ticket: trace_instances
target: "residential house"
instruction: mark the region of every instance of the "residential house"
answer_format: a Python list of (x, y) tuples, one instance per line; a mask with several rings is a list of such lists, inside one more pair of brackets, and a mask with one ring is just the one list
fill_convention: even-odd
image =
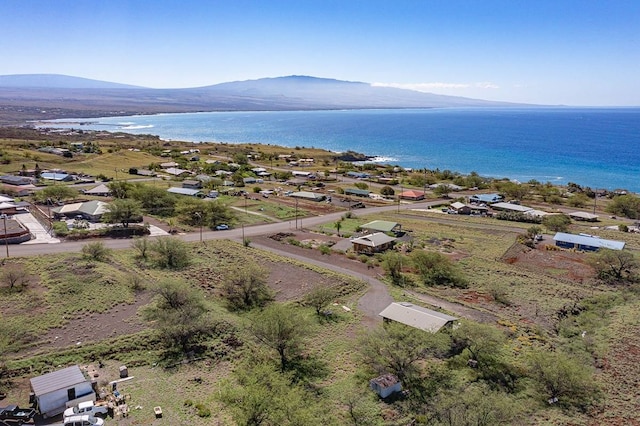
[(66, 173), (60, 172), (44, 172), (39, 176), (44, 180), (51, 180), (59, 182), (66, 182), (73, 181), (75, 177), (71, 175)]
[(454, 202), (448, 207), (452, 210), (457, 214), (464, 215), (470, 215), (472, 211), (472, 208), (463, 203), (459, 202)]
[(576, 212), (572, 212), (568, 213), (568, 216), (574, 220), (592, 222), (597, 222), (599, 219), (598, 215), (592, 214), (587, 212), (575, 211)]
[(380, 220), (375, 220), (359, 226), (361, 229), (370, 233), (380, 232), (397, 234), (401, 233), (401, 224), (396, 222)]
[(315, 201), (317, 202), (322, 201), (326, 199), (326, 196), (323, 194), (316, 193), (308, 191), (301, 191), (297, 192), (294, 192), (290, 195), (291, 197), (303, 199), (311, 201)]
[(171, 187), (167, 189), (167, 192), (174, 194), (181, 195), (200, 197), (204, 197), (205, 195), (200, 189), (196, 189), (180, 187)]
[(201, 189), (203, 185), (201, 181), (199, 180), (184, 180), (182, 183), (182, 188), (197, 189)]
[(504, 198), (500, 195), (495, 193), (490, 193), (492, 194), (477, 194), (473, 195), (469, 198), (469, 202), (473, 203), (482, 204), (482, 203), (486, 204), (495, 203), (500, 201)]
[(101, 184), (91, 189), (83, 191), (84, 195), (103, 196), (107, 196), (111, 195), (111, 191), (107, 185), (105, 184)]
[(75, 218), (79, 216), (89, 221), (95, 222), (99, 222), (104, 214), (108, 211), (107, 207), (108, 203), (97, 200), (69, 204), (51, 209), (54, 216), (60, 218), (60, 217)]
[(626, 242), (602, 239), (593, 235), (583, 234), (578, 235), (559, 232), (553, 238), (557, 247), (587, 251), (597, 251), (601, 248), (616, 250), (623, 250)]
[(393, 247), (396, 238), (388, 235), (382, 232), (375, 233), (352, 239), (351, 241), (354, 252), (360, 254), (373, 254), (383, 252)]
[(403, 192), (399, 195), (400, 199), (416, 201), (422, 200), (426, 197), (424, 191), (412, 190), (408, 190)]
[(348, 188), (344, 190), (344, 194), (347, 195), (352, 195), (360, 197), (369, 197), (370, 191), (356, 188)]

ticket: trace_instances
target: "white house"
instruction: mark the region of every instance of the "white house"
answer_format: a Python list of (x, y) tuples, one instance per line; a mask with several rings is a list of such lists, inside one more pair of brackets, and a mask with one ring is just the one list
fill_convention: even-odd
[(92, 400), (95, 401), (95, 393), (92, 388), (91, 381), (84, 376), (78, 365), (65, 368), (64, 369), (45, 374), (41, 376), (35, 377), (30, 380), (31, 391), (33, 392), (37, 410), (45, 417), (55, 416), (63, 412), (66, 408), (68, 403), (72, 404), (77, 400), (83, 401), (92, 396)]

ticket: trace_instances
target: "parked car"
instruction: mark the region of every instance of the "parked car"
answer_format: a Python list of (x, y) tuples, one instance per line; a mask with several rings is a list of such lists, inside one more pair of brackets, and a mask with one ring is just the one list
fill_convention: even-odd
[(215, 230), (226, 230), (230, 229), (228, 225), (224, 224), (220, 224), (215, 227)]
[(65, 426), (102, 426), (105, 424), (103, 419), (88, 415), (72, 415), (74, 416), (65, 417), (63, 424)]
[(76, 406), (68, 408), (64, 411), (63, 415), (66, 419), (66, 417), (81, 415), (88, 415), (93, 416), (100, 415), (107, 416), (108, 410), (106, 406), (101, 406), (95, 405), (93, 401), (86, 401), (80, 403)]
[(16, 405), (10, 405), (5, 407), (0, 407), (0, 420), (4, 420), (23, 423), (21, 422), (29, 422), (33, 418), (36, 413), (34, 409), (30, 408), (21, 408)]

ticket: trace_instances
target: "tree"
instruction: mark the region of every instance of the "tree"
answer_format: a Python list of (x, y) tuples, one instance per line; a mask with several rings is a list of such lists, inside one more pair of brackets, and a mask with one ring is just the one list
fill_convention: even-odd
[(452, 333), (453, 343), (452, 347), (454, 352), (459, 354), (464, 360), (468, 360), (469, 364), (477, 370), (479, 377), (495, 385), (499, 385), (511, 390), (515, 388), (516, 382), (519, 377), (511, 362), (505, 347), (507, 340), (506, 335), (500, 330), (489, 325), (470, 322), (466, 322)]
[(567, 199), (567, 204), (572, 207), (581, 208), (587, 205), (591, 201), (587, 195), (583, 193), (575, 193)]
[(453, 191), (452, 187), (448, 184), (440, 184), (434, 188), (433, 192), (436, 196), (445, 198), (449, 198), (449, 194)]
[(380, 194), (385, 197), (393, 197), (395, 194), (395, 190), (390, 186), (385, 186), (380, 189)]
[(339, 238), (340, 236), (340, 230), (342, 226), (342, 220), (339, 220), (334, 223), (334, 227), (337, 231)]
[(140, 202), (130, 199), (116, 199), (106, 206), (107, 211), (103, 216), (103, 221), (110, 223), (121, 223), (124, 228), (128, 228), (129, 224), (132, 222), (140, 220), (142, 215)]
[(542, 223), (548, 230), (556, 232), (567, 232), (568, 228), (571, 223), (571, 219), (567, 216), (563, 214), (557, 214), (552, 215), (548, 215), (543, 217)]
[(637, 258), (631, 252), (624, 250), (601, 249), (596, 253), (592, 254), (590, 258), (590, 263), (594, 268), (599, 278), (605, 281), (620, 283), (634, 281), (636, 277), (636, 271), (639, 265)]
[(273, 293), (267, 284), (268, 272), (267, 270), (254, 265), (248, 265), (230, 275), (225, 281), (223, 285), (224, 296), (229, 306), (233, 310), (248, 310), (257, 307), (265, 306), (269, 301), (273, 300)]
[(112, 196), (117, 199), (124, 199), (129, 197), (131, 192), (134, 187), (131, 183), (124, 180), (119, 181), (112, 181), (107, 185), (110, 191)]
[(72, 188), (64, 185), (52, 185), (46, 187), (40, 191), (37, 191), (34, 195), (38, 201), (45, 202), (50, 201), (56, 203), (62, 202), (62, 201), (75, 198), (78, 194), (78, 192)]
[(424, 284), (428, 286), (439, 285), (450, 285), (456, 287), (466, 287), (466, 281), (449, 258), (438, 252), (429, 252), (422, 250), (416, 250), (411, 253), (411, 259), (414, 266), (417, 270)]
[(623, 216), (632, 219), (640, 219), (640, 197), (629, 194), (615, 196), (607, 205), (604, 209), (608, 212), (618, 216)]
[(174, 195), (169, 193), (163, 188), (148, 185), (136, 184), (130, 193), (132, 198), (140, 202), (141, 206), (147, 213), (162, 216), (170, 216), (173, 214), (176, 202), (176, 199)]
[(592, 368), (561, 352), (534, 351), (528, 358), (529, 374), (535, 381), (542, 400), (554, 401), (564, 407), (576, 407), (584, 411), (597, 399), (599, 393), (593, 377)]
[(6, 285), (11, 289), (18, 287), (23, 288), (27, 286), (29, 281), (28, 276), (21, 265), (11, 263), (3, 266), (1, 278), (2, 282)]
[(220, 399), (229, 408), (236, 425), (243, 426), (276, 425), (290, 426), (299, 425), (320, 426), (328, 424), (327, 413), (320, 404), (314, 401), (313, 395), (310, 395), (309, 390), (298, 384), (292, 382), (292, 376), (276, 371), (271, 365), (253, 360), (244, 363), (234, 370), (235, 383), (228, 380), (221, 387)]
[(402, 284), (403, 280), (402, 270), (402, 266), (404, 255), (394, 251), (390, 251), (383, 254), (382, 259), (382, 266), (385, 271), (391, 278), (393, 284), (398, 285)]
[(148, 251), (150, 247), (149, 241), (147, 238), (141, 237), (143, 238), (137, 237), (132, 241), (132, 247), (137, 250), (141, 258), (145, 260), (148, 258)]
[(329, 287), (322, 285), (318, 285), (310, 292), (305, 296), (304, 301), (305, 305), (313, 307), (315, 310), (317, 315), (321, 315), (323, 308), (332, 301), (335, 297), (335, 290)]
[(173, 237), (161, 237), (150, 243), (150, 250), (153, 254), (156, 265), (162, 268), (179, 269), (185, 267), (189, 264), (188, 248), (184, 242), (177, 238)]
[(456, 389), (449, 392), (443, 392), (438, 395), (431, 405), (428, 424), (436, 426), (491, 426), (510, 425), (522, 410), (518, 403), (514, 401), (502, 392), (490, 389), (485, 385), (480, 383), (469, 385), (462, 389)]
[(251, 330), (254, 336), (264, 345), (276, 351), (279, 357), (280, 371), (283, 372), (289, 369), (293, 360), (300, 356), (303, 340), (308, 331), (308, 327), (304, 318), (296, 309), (280, 304), (272, 304), (254, 316), (252, 323)]
[(419, 376), (420, 371), (419, 362), (432, 356), (444, 356), (449, 347), (449, 336), (443, 333), (425, 333), (424, 331), (401, 324), (392, 322), (381, 328), (377, 328), (361, 338), (359, 344), (360, 354), (365, 364), (377, 374), (381, 374), (390, 372), (396, 375), (405, 385)]
[(199, 338), (208, 329), (205, 320), (205, 315), (207, 311), (202, 295), (196, 290), (189, 287), (184, 283), (173, 281), (162, 281), (152, 290), (156, 296), (156, 302), (145, 310), (145, 315), (148, 320), (153, 321), (160, 334), (163, 341), (168, 348), (177, 347), (186, 353), (190, 348), (191, 344)]

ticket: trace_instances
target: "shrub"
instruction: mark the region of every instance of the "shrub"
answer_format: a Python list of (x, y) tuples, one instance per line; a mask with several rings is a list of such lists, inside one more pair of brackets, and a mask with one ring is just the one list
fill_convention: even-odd
[(62, 221), (55, 221), (57, 222), (53, 222), (53, 230), (54, 234), (58, 237), (64, 237), (68, 235), (69, 233), (69, 229), (66, 222)]
[(154, 261), (158, 267), (164, 268), (179, 269), (185, 267), (189, 264), (188, 248), (184, 242), (174, 237), (161, 237), (154, 241), (150, 245), (150, 249), (154, 256)]
[(324, 244), (323, 244), (319, 246), (319, 251), (324, 255), (329, 255), (331, 254), (331, 250), (329, 246)]
[(83, 257), (84, 257), (90, 260), (101, 261), (105, 260), (110, 254), (110, 250), (105, 246), (103, 242), (98, 241), (85, 244), (82, 248)]

